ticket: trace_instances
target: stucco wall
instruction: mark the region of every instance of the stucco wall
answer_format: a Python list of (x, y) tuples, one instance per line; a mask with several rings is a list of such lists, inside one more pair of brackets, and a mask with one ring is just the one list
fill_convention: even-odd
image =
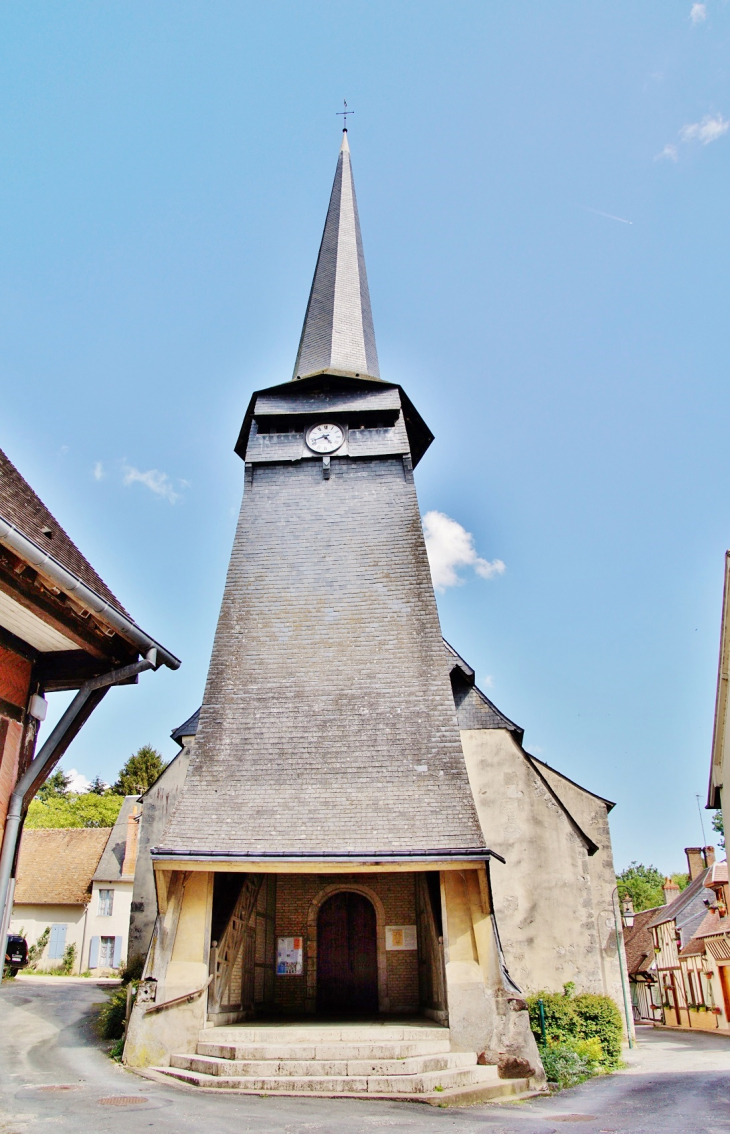
[[(604, 801), (570, 781), (554, 770), (540, 763), (538, 768), (581, 827), (598, 846), (597, 852), (586, 860), (590, 876), (594, 916), (599, 940), (604, 992), (613, 998), (621, 1009), (623, 1001), (619, 955), (616, 942), (614, 892), (616, 881), (608, 816), (608, 807)], [(620, 935), (620, 946), (624, 967), (623, 939)]]
[[(76, 959), (73, 971), (79, 973), (84, 937), (86, 907), (82, 905), (47, 905), (43, 904), (25, 905), (15, 904), (10, 922), (10, 932), (19, 934), (22, 930), (29, 947), (35, 944), (46, 928), (58, 924), (66, 925), (65, 946), (76, 944)], [(48, 958), (48, 945), (37, 965), (41, 969), (49, 969), (59, 967), (63, 958), (52, 959)]]
[(507, 859), (505, 866), (493, 860), (491, 874), (495, 912), (507, 964), (511, 976), (526, 993), (542, 989), (560, 991), (566, 981), (574, 982), (578, 991), (603, 993), (603, 968), (595, 917), (590, 862), (585, 841), (575, 830), (510, 733), (503, 729), (462, 730), (461, 737), (471, 785), (487, 845)]
[[(87, 915), (87, 928), (85, 938), (82, 972), (89, 967), (90, 940), (94, 936), (120, 936), (123, 940), (119, 966), (124, 967), (127, 958), (130, 910), (132, 898), (132, 881), (117, 881), (111, 882), (94, 882)], [(98, 912), (99, 906), (99, 889), (111, 889), (113, 893), (112, 916), (100, 916)]]
[(128, 942), (128, 960), (143, 959), (147, 954), (158, 911), (154, 875), (150, 853), (151, 848), (159, 843), (166, 823), (175, 806), (186, 777), (195, 737), (185, 737), (185, 747), (168, 766), (156, 782), (142, 798), (142, 815), (140, 826), (138, 849), (129, 921)]

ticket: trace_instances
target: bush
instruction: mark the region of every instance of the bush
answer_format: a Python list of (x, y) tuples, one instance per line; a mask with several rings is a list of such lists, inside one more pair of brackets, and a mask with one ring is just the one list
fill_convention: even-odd
[(620, 1061), (622, 1040), (622, 1022), (620, 1013), (615, 1003), (610, 997), (590, 994), (582, 994), (572, 1000), (580, 1021), (580, 1034), (583, 1039), (597, 1038), (604, 1053), (607, 1066), (616, 1067)]
[(76, 957), (76, 943), (71, 943), (65, 948), (59, 972), (65, 975), (70, 975), (73, 969)]
[[(621, 1058), (622, 1028), (621, 1017), (617, 1007), (611, 998), (602, 995), (582, 994), (575, 996), (542, 992), (528, 998), (531, 1029), (543, 1053), (560, 1050), (560, 1057), (565, 1065), (565, 1075), (572, 1066), (575, 1073), (579, 1073), (574, 1060), (568, 1058), (568, 1052), (594, 1067), (586, 1073), (594, 1075), (598, 1069), (610, 1070), (617, 1067)], [(543, 1001), (547, 1045), (543, 1047), (538, 1002)], [(551, 1081), (560, 1081), (559, 1077), (554, 1079), (545, 1066), (546, 1073)]]
[(602, 1070), (601, 1058), (602, 1054), (599, 1041), (594, 1040), (579, 1040), (539, 1047), (544, 1069), (549, 1082), (556, 1083), (562, 1089), (579, 1084)]
[(106, 1039), (119, 1039), (123, 1037), (126, 1017), (127, 988), (123, 985), (113, 989), (99, 1013), (99, 1030), (102, 1037)]
[(49, 939), (51, 930), (49, 925), (44, 930), (37, 940), (35, 944), (30, 946), (28, 950), (28, 967), (33, 970), (36, 970)]

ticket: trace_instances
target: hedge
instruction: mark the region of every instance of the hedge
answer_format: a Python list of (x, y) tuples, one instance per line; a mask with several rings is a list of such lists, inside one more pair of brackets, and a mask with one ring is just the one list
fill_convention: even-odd
[(618, 1008), (610, 997), (585, 993), (574, 997), (569, 994), (540, 992), (528, 998), (531, 1029), (538, 1043), (542, 1042), (538, 1001), (542, 999), (545, 1019), (545, 1027), (548, 1049), (567, 1045), (572, 1051), (580, 1051), (579, 1045), (584, 1041), (599, 1040), (602, 1055), (601, 1064), (604, 1069), (612, 1069), (619, 1065), (621, 1055), (622, 1035), (622, 1022)]

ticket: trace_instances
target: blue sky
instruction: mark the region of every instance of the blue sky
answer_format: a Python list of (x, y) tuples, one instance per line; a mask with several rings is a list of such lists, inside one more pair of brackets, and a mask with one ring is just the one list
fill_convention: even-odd
[(730, 6), (725, 0), (523, 2), (189, 2), (66, 3), (56, 0), (0, 8), (0, 141), (4, 170), (0, 191), (0, 443), (140, 624), (184, 659), (180, 672), (144, 676), (137, 687), (112, 691), (70, 749), (64, 766), (112, 778), (127, 755), (147, 740), (172, 756), (169, 734), (200, 702), (241, 491), (243, 469), (232, 448), (251, 392), (290, 375), (338, 151), (342, 98), (355, 110), (350, 136), (382, 376), (403, 384), (437, 437), (416, 475), (422, 512), (441, 512), (472, 534), (475, 564), (454, 568), (463, 581), (438, 594), (444, 635), (464, 654), (499, 707), (524, 727), (528, 750), (616, 803), (612, 824), (617, 866), (634, 858), (681, 870), (684, 846), (701, 841), (695, 794), (707, 791), (724, 555), (730, 540), (730, 491), (727, 317)]

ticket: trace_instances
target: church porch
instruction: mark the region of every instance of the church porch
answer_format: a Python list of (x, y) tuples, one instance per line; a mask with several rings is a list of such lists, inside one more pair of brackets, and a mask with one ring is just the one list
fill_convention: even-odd
[[(351, 1051), (352, 1032), (334, 1063), (396, 1059), (445, 1054), (415, 1050), (413, 1055), (382, 1049), (369, 1028), (432, 1027), (452, 1055), (468, 1055), (468, 1068), (450, 1059), (444, 1067), (421, 1066), (417, 1074), (469, 1071), (470, 1081), (485, 1080), (485, 1064), (512, 1080), (527, 1078), (529, 1070), (505, 1064), (504, 1019), (519, 1021), (521, 1003), (505, 985), (491, 913), (486, 857), (468, 858), (411, 863), (281, 862), (212, 863), (156, 861), (161, 914), (129, 1028), (124, 1061), (134, 1066), (170, 1067), (184, 1075), (216, 1074), (217, 1080), (252, 1076), (231, 1075), (231, 1065), (216, 1063), (217, 1070), (203, 1071), (199, 1058), (228, 1059), (222, 1049), (228, 1048), (234, 1063), (257, 1063), (250, 1049), (239, 1060), (236, 1050), (248, 1046), (247, 1028), (353, 1028), (363, 1033), (359, 1052)], [(279, 1049), (267, 1070), (286, 1063), (289, 1077), (306, 1061), (309, 1080), (321, 1077), (318, 1057), (288, 1059), (291, 1037), (277, 1031)], [(421, 1079), (416, 1093), (422, 1094), (430, 1081)], [(218, 1049), (212, 1057), (200, 1044)], [(231, 1043), (230, 1030), (242, 1040)], [(401, 1044), (401, 1036), (383, 1042)]]

